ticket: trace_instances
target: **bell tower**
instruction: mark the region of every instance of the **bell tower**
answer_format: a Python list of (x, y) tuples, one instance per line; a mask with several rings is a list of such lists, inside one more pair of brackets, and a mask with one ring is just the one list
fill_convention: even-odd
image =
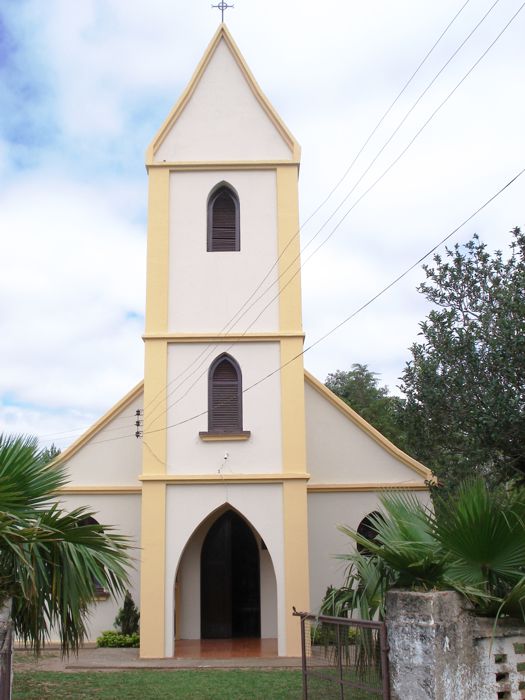
[(149, 178), (146, 323), (145, 332), (144, 429), (141, 536), (141, 657), (169, 657), (183, 629), (198, 629), (196, 591), (180, 590), (182, 556), (190, 537), (217, 509), (230, 507), (245, 519), (269, 553), (275, 577), (275, 600), (268, 594), (267, 615), (274, 618), (279, 655), (300, 655), (299, 627), (291, 608), (309, 609), (307, 512), (303, 348), (299, 262), (298, 179), (300, 148), (255, 81), (225, 25), (221, 24), (184, 92), (147, 150), (146, 162)]

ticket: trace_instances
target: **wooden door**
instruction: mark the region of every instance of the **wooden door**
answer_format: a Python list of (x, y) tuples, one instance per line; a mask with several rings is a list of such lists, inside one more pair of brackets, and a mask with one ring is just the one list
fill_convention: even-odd
[(258, 544), (251, 530), (242, 518), (233, 511), (227, 511), (211, 527), (204, 541), (201, 554), (201, 638), (260, 637), (260, 581)]

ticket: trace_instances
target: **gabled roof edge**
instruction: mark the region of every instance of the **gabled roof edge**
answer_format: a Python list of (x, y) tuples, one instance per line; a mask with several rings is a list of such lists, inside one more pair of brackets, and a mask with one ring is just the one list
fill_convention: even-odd
[(56, 464), (66, 461), (70, 458), (103, 429), (114, 418), (143, 392), (144, 384), (143, 379), (129, 392), (111, 408), (74, 442), (56, 457), (53, 463)]
[(300, 146), (267, 98), (256, 81), (239, 49), (225, 24), (221, 23), (205, 51), (187, 86), (157, 133), (146, 150), (146, 166), (154, 164), (155, 153), (163, 142), (166, 135), (176, 121), (194, 92), (220, 40), (224, 38), (256, 98), (290, 148), (292, 154), (291, 159), (300, 161)]
[(326, 399), (348, 419), (364, 432), (368, 434), (377, 444), (388, 452), (427, 481), (434, 481), (435, 478), (430, 469), (426, 467), (396, 446), (341, 399), (305, 369), (304, 373), (306, 382)]

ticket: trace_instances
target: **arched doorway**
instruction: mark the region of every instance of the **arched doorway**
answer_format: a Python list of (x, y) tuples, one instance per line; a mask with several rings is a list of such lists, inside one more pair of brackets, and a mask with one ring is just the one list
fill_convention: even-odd
[(201, 552), (201, 639), (210, 639), (238, 637), (260, 637), (260, 584), (259, 551), (257, 541), (245, 520), (232, 510), (228, 510), (211, 526), (204, 540)]

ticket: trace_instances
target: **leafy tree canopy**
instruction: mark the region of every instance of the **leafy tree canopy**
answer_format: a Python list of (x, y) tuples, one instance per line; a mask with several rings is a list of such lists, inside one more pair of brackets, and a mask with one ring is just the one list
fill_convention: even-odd
[(461, 478), (478, 473), (493, 484), (525, 479), (525, 235), (515, 227), (507, 258), (499, 250), (490, 255), (477, 236), (463, 246), (456, 245), (442, 256), (435, 255), (434, 266), (424, 266), (427, 279), (418, 288), (435, 307), (421, 324), (421, 341), (411, 346), (412, 358), (404, 370), (402, 389), (406, 396), (405, 423), (410, 451), (434, 471), (446, 488), (454, 489)]
[(379, 385), (378, 374), (369, 370), (367, 365), (354, 363), (350, 371), (337, 371), (328, 375), (325, 385), (379, 431), (398, 446), (403, 447), (405, 441), (403, 433), (401, 415), (403, 408), (403, 402), (401, 398), (389, 395), (388, 387)]
[(45, 464), (46, 464), (52, 461), (61, 453), (61, 451), (53, 442), (50, 447), (43, 448), (41, 457)]

